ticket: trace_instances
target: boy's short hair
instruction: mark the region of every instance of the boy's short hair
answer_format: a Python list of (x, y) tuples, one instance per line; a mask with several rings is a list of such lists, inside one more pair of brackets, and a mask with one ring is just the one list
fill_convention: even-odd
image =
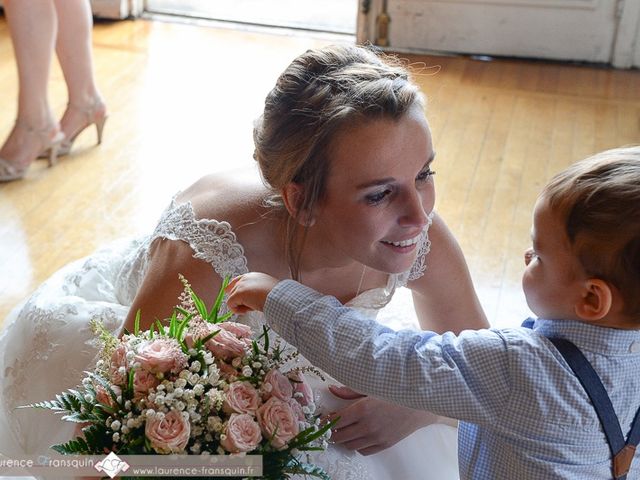
[(542, 195), (553, 212), (565, 223), (567, 236), (572, 247), (586, 273), (590, 276), (602, 279), (613, 285), (623, 295), (624, 313), (630, 316), (640, 316), (640, 146), (608, 150), (576, 163), (554, 177), (543, 190)]

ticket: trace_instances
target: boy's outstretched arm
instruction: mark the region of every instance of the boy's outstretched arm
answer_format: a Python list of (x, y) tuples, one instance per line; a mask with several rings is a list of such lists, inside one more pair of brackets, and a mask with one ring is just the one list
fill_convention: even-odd
[(466, 331), (457, 337), (450, 332), (440, 336), (433, 332), (405, 330), (396, 332), (375, 322), (354, 309), (344, 307), (335, 297), (325, 296), (292, 280), (285, 280), (275, 284), (275, 279), (250, 276), (245, 288), (239, 289), (234, 305), (250, 308), (263, 308), (267, 323), (287, 341), (293, 345), (313, 364), (330, 374), (337, 380), (363, 393), (376, 396), (412, 408), (428, 410), (438, 414), (482, 424), (496, 421), (504, 410), (511, 386), (508, 350), (504, 336), (498, 331)]
[(227, 303), (231, 311), (237, 314), (243, 314), (249, 311), (263, 311), (265, 302), (268, 295), (279, 280), (264, 273), (251, 272), (239, 276), (233, 279), (228, 285), (225, 290), (228, 296)]

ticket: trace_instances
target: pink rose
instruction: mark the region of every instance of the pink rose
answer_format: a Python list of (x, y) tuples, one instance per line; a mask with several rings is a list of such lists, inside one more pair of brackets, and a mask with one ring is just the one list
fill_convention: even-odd
[(231, 413), (254, 414), (259, 406), (261, 401), (258, 391), (254, 388), (252, 384), (248, 382), (233, 382), (225, 393), (225, 399), (223, 405), (224, 412)]
[(145, 435), (149, 440), (153, 449), (159, 454), (182, 453), (187, 445), (190, 434), (190, 425), (187, 419), (184, 418), (181, 412), (173, 410), (166, 414), (162, 420), (159, 420), (157, 415), (147, 420), (145, 427)]
[(227, 321), (216, 325), (219, 327), (231, 333), (237, 337), (241, 339), (250, 337), (252, 333), (251, 327), (240, 323)]
[[(116, 407), (116, 403), (111, 395), (102, 385), (98, 384), (99, 385), (95, 385), (96, 397), (97, 402), (112, 408)], [(115, 385), (111, 385), (110, 388), (115, 393), (117, 397), (121, 395), (121, 388)]]
[(263, 383), (263, 395), (265, 399), (274, 396), (280, 400), (287, 401), (293, 396), (293, 388), (288, 378), (283, 375), (278, 369), (272, 369), (265, 375)]
[(135, 397), (140, 398), (146, 394), (150, 390), (158, 386), (160, 382), (156, 376), (148, 371), (143, 369), (139, 369), (135, 371), (133, 384)]
[(224, 329), (220, 329), (218, 334), (206, 342), (206, 346), (216, 357), (224, 360), (228, 360), (237, 357), (243, 357), (248, 348), (247, 342), (242, 339), (237, 338), (235, 335)]
[(231, 453), (249, 452), (257, 448), (262, 438), (260, 427), (251, 415), (232, 413), (226, 425), (224, 432), (225, 437), (219, 442), (225, 450)]
[(120, 385), (124, 385), (127, 380), (127, 376), (119, 371), (121, 367), (128, 368), (128, 364), (126, 356), (127, 352), (126, 345), (121, 343), (116, 348), (112, 354), (111, 358), (109, 371), (111, 380), (114, 384)]
[(313, 392), (310, 386), (306, 382), (303, 374), (298, 371), (290, 372), (288, 375), (293, 384), (293, 397), (303, 406), (307, 406), (312, 403), (314, 403), (314, 399)]
[(259, 424), (263, 434), (275, 448), (280, 449), (286, 446), (287, 442), (293, 438), (299, 433), (298, 420), (296, 415), (289, 404), (275, 397), (272, 397), (256, 411)]
[(176, 373), (186, 367), (187, 363), (187, 356), (183, 353), (181, 348), (177, 341), (172, 339), (159, 338), (142, 343), (138, 348), (135, 360), (139, 362), (144, 369), (155, 374), (172, 372)]

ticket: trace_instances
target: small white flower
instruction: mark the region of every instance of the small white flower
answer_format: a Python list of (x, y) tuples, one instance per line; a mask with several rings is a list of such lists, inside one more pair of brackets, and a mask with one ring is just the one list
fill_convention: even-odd
[(204, 387), (202, 384), (198, 384), (194, 386), (193, 391), (194, 394), (199, 396), (203, 394), (204, 392)]
[[(178, 388), (185, 388), (187, 384), (187, 379), (185, 378), (188, 378), (189, 374), (187, 372), (186, 377), (183, 377), (182, 376), (174, 382), (175, 386)], [(186, 373), (186, 371), (184, 371), (180, 373)]]
[(247, 377), (250, 377), (253, 373), (253, 371), (250, 366), (246, 365), (247, 366), (244, 366), (242, 370), (242, 374)]
[(260, 369), (262, 367), (262, 363), (257, 361), (252, 363), (252, 367), (255, 369)]
[(111, 427), (110, 427), (113, 431), (117, 431), (120, 429), (121, 425), (120, 421), (116, 420), (111, 423)]
[(177, 410), (181, 411), (185, 410), (186, 406), (184, 402), (180, 401), (179, 401), (174, 404), (176, 405), (174, 405)]
[(155, 410), (151, 409), (147, 409), (145, 415), (146, 413), (147, 418), (152, 418), (158, 413)]
[(130, 410), (132, 404), (130, 400), (127, 400), (124, 405), (126, 410)]
[(233, 367), (238, 368), (239, 368), (242, 362), (242, 359), (239, 357), (237, 357), (233, 359), (232, 362), (231, 361)]
[(189, 380), (189, 384), (192, 385), (196, 385), (200, 380), (200, 376), (197, 374), (194, 373), (190, 375)]
[(173, 394), (175, 398), (179, 398), (183, 396), (184, 392), (185, 391), (181, 388), (176, 388), (173, 393)]
[(127, 426), (122, 426), (121, 430), (122, 434), (125, 434), (129, 433), (130, 430), (129, 429)]
[(208, 430), (216, 432), (219, 432), (222, 428), (222, 422), (219, 416), (212, 416), (207, 419), (207, 426)]
[(200, 361), (196, 360), (191, 363), (190, 370), (193, 372), (197, 372), (201, 369), (201, 365)]
[(84, 397), (85, 401), (90, 403), (93, 402), (94, 399), (92, 395), (90, 394), (85, 394)]
[(120, 439), (120, 434), (117, 432), (113, 434), (112, 437), (113, 442), (118, 443)]

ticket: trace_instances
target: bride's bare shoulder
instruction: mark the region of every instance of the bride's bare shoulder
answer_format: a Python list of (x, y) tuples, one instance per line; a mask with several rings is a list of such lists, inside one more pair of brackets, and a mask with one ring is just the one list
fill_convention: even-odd
[(255, 170), (239, 170), (230, 172), (211, 174), (201, 178), (177, 196), (178, 203), (191, 202), (197, 218), (224, 220), (236, 227), (252, 222), (264, 215), (267, 208), (263, 205), (268, 192)]

